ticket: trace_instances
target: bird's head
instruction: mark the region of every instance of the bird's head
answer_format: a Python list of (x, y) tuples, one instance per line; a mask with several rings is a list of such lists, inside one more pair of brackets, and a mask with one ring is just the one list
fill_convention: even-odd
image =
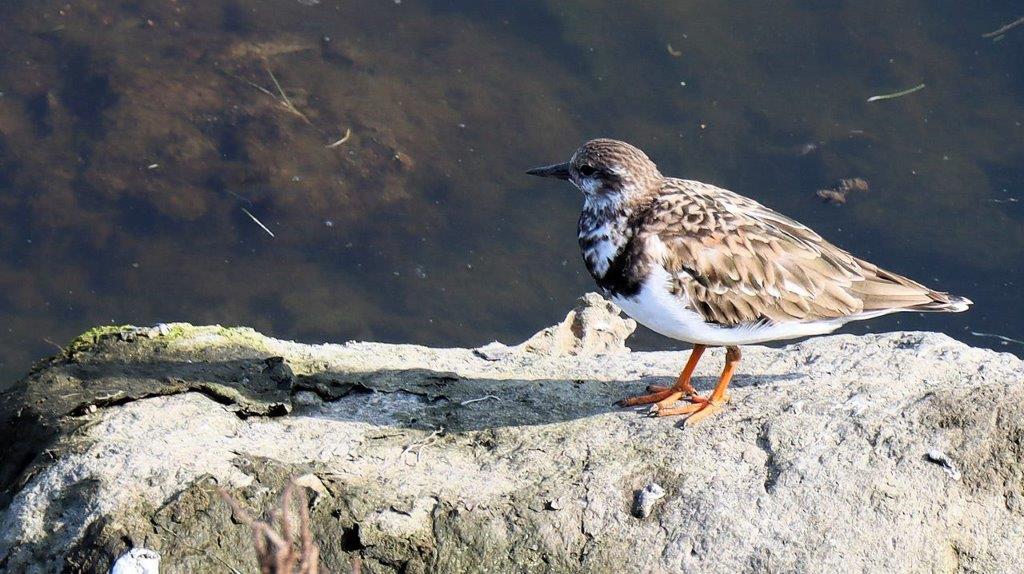
[(571, 181), (585, 196), (585, 201), (598, 204), (623, 202), (641, 197), (658, 188), (663, 177), (655, 165), (643, 151), (625, 142), (609, 139), (595, 139), (587, 142), (576, 151), (568, 162), (527, 170), (528, 174), (543, 177), (552, 177)]

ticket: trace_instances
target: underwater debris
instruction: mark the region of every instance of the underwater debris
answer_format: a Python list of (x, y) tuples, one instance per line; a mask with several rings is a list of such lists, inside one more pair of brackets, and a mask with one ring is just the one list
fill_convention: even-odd
[(278, 92), (280, 96), (279, 100), (282, 106), (287, 110), (300, 118), (309, 125), (313, 124), (306, 115), (296, 108), (283, 89), (270, 67), (269, 63), (265, 63), (266, 70)]
[(815, 194), (820, 198), (835, 205), (841, 205), (846, 203), (847, 195), (850, 191), (860, 191), (865, 192), (869, 190), (868, 182), (862, 178), (848, 178), (846, 179), (840, 179), (833, 187), (826, 189), (819, 189)]
[(1024, 23), (1024, 16), (1022, 16), (1014, 21), (1002, 26), (999, 28), (990, 32), (982, 34), (982, 37), (987, 38), (992, 38), (994, 42), (999, 40), (1003, 34), (1016, 27)]
[(897, 92), (872, 96), (867, 98), (866, 102), (871, 102), (883, 100), (893, 99), (905, 96), (921, 90), (927, 86), (923, 83), (922, 83), (914, 87)]
[(336, 141), (332, 143), (325, 146), (326, 148), (331, 149), (335, 148), (343, 144), (348, 141), (351, 136), (351, 129), (347, 128), (343, 137)]
[(804, 157), (817, 151), (823, 143), (815, 142), (807, 142), (791, 148), (791, 151), (798, 157)]
[(242, 211), (268, 234), (272, 237), (275, 237), (275, 234), (248, 210), (244, 207), (240, 209)]
[(1024, 345), (1024, 340), (1018, 339), (1013, 338), (1001, 335), (983, 332), (971, 331), (970, 332), (973, 336), (992, 338), (1002, 341), (1004, 345), (1010, 343), (1015, 343)]

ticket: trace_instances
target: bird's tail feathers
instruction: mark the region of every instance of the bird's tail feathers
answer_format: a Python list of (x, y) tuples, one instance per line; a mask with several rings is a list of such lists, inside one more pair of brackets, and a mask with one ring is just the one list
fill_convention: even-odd
[(965, 297), (946, 295), (947, 301), (936, 300), (923, 304), (910, 307), (911, 310), (926, 312), (962, 312), (968, 310), (969, 306), (974, 302)]
[(861, 299), (867, 312), (888, 310), (893, 311), (953, 312), (965, 312), (973, 302), (969, 299), (934, 290), (922, 284), (900, 275), (878, 267), (865, 261), (857, 259), (864, 274), (863, 280), (855, 283), (850, 287), (853, 294)]

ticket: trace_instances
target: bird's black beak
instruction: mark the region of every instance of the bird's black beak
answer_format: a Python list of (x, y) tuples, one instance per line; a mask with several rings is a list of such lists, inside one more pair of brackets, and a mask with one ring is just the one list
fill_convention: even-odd
[(570, 179), (569, 163), (562, 163), (558, 164), (530, 169), (525, 173), (540, 177), (551, 177), (566, 180)]

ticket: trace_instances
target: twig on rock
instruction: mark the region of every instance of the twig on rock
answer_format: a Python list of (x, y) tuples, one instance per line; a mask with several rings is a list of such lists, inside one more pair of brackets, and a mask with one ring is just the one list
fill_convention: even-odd
[(485, 396), (478, 398), (466, 400), (459, 403), (461, 407), (467, 405), (474, 403), (492, 399), (497, 400), (501, 400), (499, 396), (489, 394)]
[[(292, 497), (296, 492), (294, 480), (290, 480), (282, 492), (278, 505), (269, 512), (270, 517), (269, 521), (256, 520), (232, 497), (222, 489), (218, 490), (219, 494), (231, 508), (235, 518), (252, 529), (253, 541), (261, 574), (319, 574), (319, 549), (312, 539), (306, 493), (303, 487), (298, 488), (296, 497), (299, 511), (299, 543), (296, 549), (292, 525)], [(278, 523), (280, 532), (274, 528), (274, 522)]]
[(427, 446), (433, 442), (435, 438), (444, 433), (444, 427), (440, 427), (432, 432), (432, 433), (420, 440), (410, 444), (404, 448), (398, 458), (399, 461), (403, 459), (405, 455), (415, 449), (416, 451), (417, 462), (419, 462), (419, 452), (422, 447)]

